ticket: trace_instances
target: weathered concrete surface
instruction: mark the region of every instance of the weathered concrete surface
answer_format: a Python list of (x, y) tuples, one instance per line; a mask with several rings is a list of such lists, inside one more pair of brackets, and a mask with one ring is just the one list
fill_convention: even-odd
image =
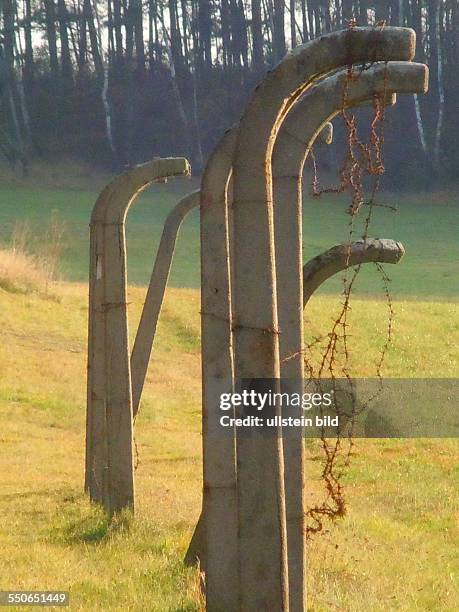
[[(322, 37), (296, 49), (268, 75), (252, 96), (241, 119), (235, 156), (233, 162), (234, 198), (234, 265), (233, 316), (235, 325), (234, 342), (234, 371), (236, 380), (280, 379), (279, 343), (272, 193), (271, 157), (277, 134), (289, 110), (315, 78), (341, 66), (363, 61), (412, 60), (415, 47), (414, 31), (401, 28), (386, 28), (379, 30), (357, 28)], [(242, 609), (305, 610), (304, 583), (289, 598), (282, 435), (268, 437), (252, 429), (237, 437), (237, 486), (238, 490), (240, 603)], [(301, 277), (301, 268), (291, 272)]]
[(206, 607), (209, 611), (220, 610), (239, 610), (239, 578), (238, 571), (236, 473), (235, 462), (235, 433), (228, 431), (226, 436), (222, 436), (219, 430), (219, 412), (218, 408), (220, 384), (230, 384), (228, 391), (232, 391), (233, 369), (232, 346), (229, 227), (228, 216), (228, 190), (237, 128), (233, 128), (225, 134), (209, 159), (202, 179), (200, 207), (201, 235), (201, 304), (203, 455), (203, 514), (205, 518), (204, 545), (206, 552), (205, 568), (206, 572)]
[[(375, 98), (385, 98), (385, 104), (394, 103), (395, 92), (410, 93), (425, 91), (427, 70), (423, 65), (404, 62), (390, 62), (386, 64), (377, 64), (362, 72), (358, 78), (348, 83), (346, 71), (327, 78), (308, 90), (288, 115), (281, 127), (274, 149), (272, 159), (276, 277), (277, 281), (277, 306), (280, 332), (279, 345), (282, 377), (301, 381), (303, 377), (303, 295), (301, 271), (302, 263), (302, 178), (304, 164), (314, 141), (325, 122), (336, 116), (342, 109), (344, 97), (348, 107), (360, 106)], [(284, 463), (287, 515), (289, 558), (289, 580), (291, 588), (301, 589), (301, 567), (304, 575), (304, 527), (303, 484), (304, 480), (303, 443), (301, 430), (290, 432), (284, 448)], [(291, 416), (301, 416), (300, 410)]]
[(103, 191), (96, 202), (91, 219), (90, 246), (88, 377), (85, 487), (89, 492), (91, 500), (102, 503), (109, 513), (113, 514), (127, 507), (134, 508), (134, 486), (132, 452), (132, 432), (133, 422), (127, 314), (125, 220), (129, 208), (136, 196), (152, 182), (163, 180), (171, 176), (188, 175), (190, 171), (188, 162), (180, 157), (155, 160), (134, 168), (113, 180)]
[[(273, 159), (273, 173), (275, 177), (282, 174), (286, 167), (294, 186), (293, 193), (296, 198), (296, 188), (301, 177), (304, 158), (313, 142), (308, 141), (318, 135), (312, 130), (308, 120), (308, 93), (297, 106), (298, 111), (305, 109), (302, 113), (298, 112), (295, 130), (295, 138), (300, 144), (300, 156), (288, 156), (291, 145), (291, 136), (287, 130), (288, 126), (288, 119), (280, 131), (276, 148), (279, 153)], [(380, 97), (386, 94), (386, 105), (395, 103), (394, 95), (389, 92), (397, 86), (397, 78), (391, 79), (394, 69), (390, 63), (386, 74), (382, 75), (381, 66), (375, 66), (363, 73), (361, 81), (357, 87), (352, 87), (348, 93), (348, 102), (349, 106), (362, 104), (374, 97)], [(204, 564), (203, 517), (201, 516), (187, 554), (186, 562), (191, 563), (199, 556), (202, 569)], [(216, 243), (224, 244), (226, 240), (227, 223), (224, 211), (224, 200), (220, 197), (220, 206), (214, 210), (218, 220), (214, 224), (210, 232)], [(318, 89), (325, 88), (329, 81), (333, 81), (333, 87), (328, 86), (324, 98), (329, 98), (331, 90), (335, 95), (332, 99), (340, 99), (345, 75), (343, 73), (337, 77), (330, 77), (316, 86)], [(332, 124), (325, 124), (319, 135), (322, 142), (330, 142), (332, 134)], [(293, 459), (292, 464), (296, 480), (301, 472), (301, 466), (300, 456), (291, 453)], [(232, 465), (232, 461), (223, 462), (223, 454), (220, 453), (222, 469), (228, 471), (228, 465)], [(221, 347), (227, 342), (228, 326), (221, 336), (222, 342)], [(211, 292), (212, 300), (218, 301), (220, 292)], [(220, 317), (217, 324), (225, 329), (225, 318)], [(298, 514), (298, 504), (292, 504), (292, 514)], [(276, 233), (276, 243), (281, 244), (285, 248), (285, 243)], [(279, 203), (279, 214), (282, 215), (284, 200)], [(386, 83), (384, 92), (380, 85), (383, 77)], [(219, 344), (215, 342), (214, 347), (215, 353), (219, 353)], [(296, 540), (298, 546), (302, 546), (302, 537)], [(214, 264), (214, 270), (218, 272), (219, 268), (218, 264)], [(287, 154), (287, 167), (283, 163)], [(225, 504), (220, 507), (225, 511)], [(216, 207), (217, 200), (212, 202)], [(207, 495), (208, 489), (203, 491)], [(216, 495), (220, 494), (217, 488)], [(229, 161), (226, 167), (228, 171)], [(220, 283), (226, 283), (220, 279)], [(277, 179), (273, 181), (276, 185)], [(204, 406), (204, 415), (206, 410)]]
[(312, 295), (327, 279), (349, 267), (374, 262), (396, 264), (403, 258), (405, 251), (403, 244), (390, 239), (375, 239), (370, 238), (347, 244), (338, 244), (308, 261), (303, 267), (303, 307), (305, 307)]

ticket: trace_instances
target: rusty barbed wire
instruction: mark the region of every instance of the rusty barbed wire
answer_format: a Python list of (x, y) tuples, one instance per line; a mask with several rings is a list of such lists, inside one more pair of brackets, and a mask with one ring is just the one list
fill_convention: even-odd
[[(315, 337), (305, 348), (304, 364), (310, 379), (316, 379), (316, 386), (321, 387), (321, 380), (330, 381), (336, 396), (337, 380), (346, 379), (352, 410), (345, 412), (336, 404), (336, 414), (348, 418), (348, 430), (345, 449), (344, 440), (338, 429), (335, 439), (326, 438), (323, 426), (320, 440), (324, 457), (321, 476), (325, 489), (325, 499), (306, 510), (306, 516), (311, 522), (306, 528), (306, 537), (309, 541), (315, 533), (324, 532), (325, 520), (333, 521), (347, 514), (342, 477), (349, 464), (354, 444), (353, 440), (355, 419), (376, 397), (377, 393), (358, 407), (354, 386), (350, 374), (349, 322), (348, 317), (351, 310), (351, 295), (362, 265), (350, 266), (351, 247), (356, 230), (355, 220), (364, 206), (367, 212), (363, 225), (362, 239), (367, 241), (375, 205), (396, 211), (395, 207), (375, 203), (376, 195), (379, 190), (381, 178), (385, 171), (383, 160), (384, 129), (387, 71), (387, 62), (384, 77), (383, 97), (373, 100), (374, 115), (370, 124), (368, 143), (359, 137), (356, 116), (348, 111), (349, 87), (367, 67), (358, 70), (352, 65), (348, 67), (342, 96), (341, 113), (347, 133), (347, 148), (338, 174), (339, 182), (338, 186), (322, 188), (319, 183), (317, 161), (311, 150), (313, 172), (310, 191), (315, 198), (325, 194), (349, 192), (351, 201), (346, 211), (350, 216), (348, 227), (348, 248), (344, 273), (341, 308), (328, 334)], [(382, 369), (389, 346), (392, 340), (393, 324), (395, 313), (389, 287), (390, 280), (381, 264), (377, 263), (376, 268), (381, 276), (388, 309), (388, 316), (386, 338), (376, 365), (376, 376), (382, 385)], [(324, 343), (318, 369), (311, 361), (307, 353)], [(364, 176), (369, 176), (372, 182), (369, 198), (365, 200)], [(353, 21), (347, 25), (351, 30), (357, 25)], [(386, 26), (383, 22), (376, 25), (382, 28)]]

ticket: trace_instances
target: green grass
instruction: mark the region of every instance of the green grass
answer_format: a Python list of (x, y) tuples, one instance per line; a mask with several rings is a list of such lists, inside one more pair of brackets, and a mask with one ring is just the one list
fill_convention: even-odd
[[(400, 240), (405, 244), (407, 254), (398, 266), (387, 266), (394, 294), (412, 299), (456, 299), (458, 294), (457, 271), (459, 260), (459, 244), (457, 238), (459, 223), (459, 208), (456, 203), (457, 196), (451, 193), (429, 197), (386, 195), (381, 197), (381, 203), (396, 204), (399, 208), (397, 214), (385, 208), (375, 208), (372, 235)], [(52, 211), (56, 211), (67, 226), (65, 247), (62, 259), (61, 271), (64, 280), (83, 281), (87, 279), (88, 257), (88, 226), (91, 209), (97, 197), (97, 191), (15, 186), (1, 186), (0, 191), (0, 242), (7, 242), (15, 221), (28, 219), (38, 242)], [(128, 270), (130, 283), (143, 285), (148, 282), (164, 219), (169, 211), (196, 183), (178, 180), (166, 185), (156, 185), (139, 197), (128, 216), (127, 234), (128, 240)], [(347, 240), (349, 217), (345, 214), (346, 202), (330, 195), (319, 199), (305, 198), (304, 215), (304, 254), (305, 260), (337, 243)], [(173, 287), (199, 287), (199, 211), (192, 211), (184, 222), (179, 239), (170, 282)], [(381, 282), (373, 266), (365, 266), (356, 288), (362, 295), (381, 295)], [(325, 293), (334, 293), (340, 290), (339, 278), (326, 282), (321, 291)], [(360, 234), (356, 226), (356, 238)]]
[[(198, 212), (191, 213), (181, 231), (171, 281), (161, 318), (136, 428), (139, 465), (136, 475), (136, 519), (126, 516), (111, 526), (101, 511), (91, 506), (83, 493), (84, 433), (86, 376), (87, 285), (64, 282), (47, 295), (11, 293), (0, 288), (0, 549), (2, 553), (0, 589), (71, 589), (72, 610), (122, 610), (172, 612), (200, 610), (199, 575), (181, 562), (201, 508), (200, 361)], [(459, 610), (459, 562), (456, 551), (459, 534), (459, 499), (458, 440), (357, 440), (351, 465), (344, 478), (348, 514), (308, 546), (308, 596), (310, 611), (425, 610)], [(403, 241), (408, 253), (398, 266), (389, 267), (396, 314), (394, 341), (388, 352), (384, 374), (391, 377), (458, 377), (457, 275), (459, 210), (453, 194), (437, 195), (431, 203), (428, 198), (386, 196), (382, 201), (400, 204), (396, 215), (385, 209), (375, 210), (375, 235)], [(83, 282), (87, 280), (89, 215), (98, 193), (93, 180), (94, 190), (0, 186), (0, 242), (7, 243), (16, 220), (29, 220), (37, 247), (53, 210), (66, 222), (66, 243), (61, 266), (63, 279)], [(128, 217), (129, 283), (143, 285), (148, 281), (164, 218), (180, 197), (194, 187), (191, 182), (179, 181), (154, 187), (139, 198)], [(360, 276), (355, 299), (351, 313), (352, 373), (372, 377), (387, 326), (387, 311), (381, 294), (381, 281), (370, 266)], [(347, 238), (347, 219), (344, 201), (306, 199), (304, 221), (305, 259)], [(332, 279), (310, 302), (304, 319), (308, 339), (328, 331), (331, 318), (339, 308), (340, 279)], [(313, 440), (307, 444), (308, 505), (322, 498), (320, 450)], [(146, 290), (132, 286), (129, 292), (131, 328), (135, 329)]]
[[(0, 289), (0, 482), (0, 549), (2, 553), (0, 589), (71, 589), (72, 610), (194, 611), (200, 609), (197, 571), (186, 569), (181, 562), (200, 510), (201, 482), (199, 294), (193, 289), (169, 289), (135, 432), (140, 462), (136, 474), (137, 513), (134, 521), (127, 515), (111, 526), (99, 509), (90, 506), (83, 493), (87, 286), (67, 283), (55, 288), (59, 301), (36, 295), (11, 294)], [(348, 502), (347, 515), (309, 545), (309, 609), (313, 611), (422, 610), (459, 610), (457, 541), (459, 536), (459, 497), (458, 440), (414, 440), (357, 440), (350, 469), (345, 475), (345, 491)], [(458, 376), (459, 331), (455, 304), (430, 301), (396, 302), (397, 319), (394, 343), (389, 352), (385, 372), (389, 376)], [(353, 302), (353, 369), (364, 377), (372, 374), (380, 346), (385, 314), (382, 302), (368, 298)], [(311, 300), (306, 317), (309, 334), (324, 332), (339, 301), (336, 296), (317, 296)], [(308, 446), (308, 504), (320, 498), (323, 492), (319, 478), (321, 451), (313, 441)], [(131, 325), (135, 328), (145, 290), (132, 287), (129, 292)]]
[[(13, 186), (0, 188), (0, 199), (2, 203), (0, 210), (0, 242), (7, 242), (10, 236), (15, 223), (26, 219), (38, 244), (53, 211), (66, 225), (65, 245), (62, 256), (61, 275), (65, 280), (82, 281), (87, 280), (88, 270), (89, 221), (92, 208), (97, 198), (97, 191)], [(129, 254), (129, 280), (135, 284), (144, 284), (148, 282), (161, 232), (163, 223), (169, 211), (178, 201), (180, 197), (192, 189), (192, 183), (184, 180), (180, 186), (177, 181), (170, 185), (153, 186), (150, 191), (140, 195), (129, 215), (128, 229), (127, 233)], [(194, 211), (183, 226), (177, 250), (177, 256), (171, 280), (172, 286), (196, 286), (199, 278), (198, 212)]]

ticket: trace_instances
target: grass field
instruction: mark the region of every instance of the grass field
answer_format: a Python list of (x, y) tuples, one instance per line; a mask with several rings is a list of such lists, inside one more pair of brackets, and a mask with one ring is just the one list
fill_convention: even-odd
[[(197, 571), (184, 568), (181, 561), (200, 510), (201, 464), (200, 412), (199, 297), (195, 289), (171, 289), (168, 293), (136, 430), (140, 461), (136, 474), (138, 511), (134, 522), (127, 517), (110, 526), (101, 512), (90, 506), (82, 492), (83, 480), (87, 295), (85, 285), (65, 283), (54, 289), (59, 299), (9, 293), (0, 289), (1, 308), (0, 317), (0, 438), (2, 451), (0, 461), (0, 548), (2, 555), (0, 578), (1, 589), (71, 589), (71, 610), (199, 611), (200, 605)], [(309, 545), (309, 609), (314, 611), (421, 610), (459, 610), (457, 541), (459, 536), (459, 473), (457, 440), (419, 440), (359, 440), (345, 482), (349, 514)], [(456, 304), (430, 301), (396, 302), (397, 318), (395, 342), (388, 355), (387, 376), (458, 376), (458, 333)], [(354, 303), (355, 372), (371, 375), (380, 344), (385, 315), (382, 303), (368, 298)], [(318, 333), (329, 323), (327, 314), (338, 305), (335, 296), (313, 298), (307, 316), (310, 333)], [(308, 502), (319, 498), (321, 489), (318, 477), (320, 450), (314, 443), (308, 445)], [(144, 293), (139, 287), (130, 289), (132, 327), (137, 320)]]
[[(397, 213), (384, 208), (375, 209), (372, 236), (397, 239), (404, 243), (407, 253), (400, 265), (389, 268), (394, 294), (408, 298), (455, 300), (458, 295), (457, 271), (459, 263), (459, 207), (455, 202), (458, 194), (446, 194), (402, 196), (394, 195), (381, 196), (381, 203), (399, 206)], [(0, 187), (0, 243), (7, 243), (15, 223), (27, 219), (36, 242), (40, 242), (51, 214), (56, 214), (65, 224), (65, 245), (62, 259), (61, 272), (64, 280), (86, 281), (88, 264), (88, 226), (91, 209), (97, 197), (96, 185), (90, 190), (14, 185)], [(176, 180), (167, 185), (156, 185), (140, 196), (128, 216), (129, 283), (143, 285), (148, 281), (165, 217), (180, 197), (189, 192), (197, 183), (187, 180)], [(318, 199), (305, 199), (304, 230), (304, 258), (308, 259), (325, 249), (347, 239), (349, 218), (344, 212), (346, 205), (345, 200), (338, 201), (334, 195)], [(197, 211), (193, 211), (185, 221), (181, 231), (170, 282), (173, 287), (199, 287), (199, 219)], [(372, 266), (363, 270), (356, 289), (362, 294), (377, 295), (381, 293), (381, 283)], [(336, 279), (326, 283), (321, 292), (334, 293), (341, 287)], [(359, 237), (358, 226), (354, 236)]]
[[(194, 210), (182, 228), (166, 301), (161, 318), (136, 430), (139, 463), (136, 475), (137, 514), (135, 520), (126, 515), (111, 525), (100, 510), (90, 506), (83, 493), (84, 437), (86, 378), (88, 224), (90, 212), (102, 183), (100, 177), (83, 177), (76, 185), (56, 183), (40, 187), (25, 182), (0, 185), (0, 249), (6, 247), (16, 224), (27, 219), (31, 235), (30, 252), (40, 252), (51, 216), (65, 223), (65, 245), (59, 270), (64, 281), (52, 287), (47, 295), (0, 290), (0, 551), (0, 589), (71, 589), (71, 610), (193, 611), (201, 609), (198, 572), (181, 563), (200, 510), (201, 487), (199, 275), (198, 213)], [(459, 609), (459, 560), (456, 547), (459, 536), (459, 441), (447, 439), (390, 440), (358, 440), (344, 481), (348, 507), (348, 515), (308, 545), (308, 609), (315, 612), (385, 610), (455, 611)], [(396, 215), (383, 208), (375, 210), (375, 235), (403, 241), (408, 253), (401, 263), (389, 269), (396, 315), (394, 337), (383, 372), (387, 377), (458, 377), (459, 329), (457, 294), (459, 208), (453, 194), (429, 196), (387, 196), (381, 201), (400, 204)], [(196, 183), (180, 181), (154, 187), (141, 196), (129, 216), (128, 233), (130, 324), (135, 329), (143, 299), (147, 282), (163, 222), (169, 210)], [(361, 275), (351, 313), (352, 373), (372, 377), (387, 326), (387, 312), (379, 278), (369, 266)], [(305, 200), (305, 259), (347, 238), (345, 203), (332, 200)], [(305, 317), (308, 338), (328, 331), (332, 315), (339, 307), (340, 280), (332, 280), (310, 302)], [(308, 505), (320, 499), (323, 492), (320, 479), (321, 451), (315, 441), (307, 441)]]

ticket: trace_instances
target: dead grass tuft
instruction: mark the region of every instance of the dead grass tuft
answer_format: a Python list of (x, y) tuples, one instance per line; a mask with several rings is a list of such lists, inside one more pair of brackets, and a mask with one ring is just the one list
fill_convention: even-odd
[(34, 292), (45, 292), (48, 285), (48, 280), (46, 272), (41, 266), (36, 257), (11, 249), (9, 250), (0, 250), (0, 287), (3, 289), (12, 293), (22, 293), (26, 294)]
[(0, 287), (8, 292), (24, 294), (39, 293), (55, 299), (54, 282), (58, 279), (59, 263), (62, 252), (65, 229), (65, 224), (61, 221), (56, 213), (52, 212), (49, 222), (38, 244), (31, 234), (30, 228), (27, 222), (18, 222), (14, 225), (9, 246), (0, 250)]

